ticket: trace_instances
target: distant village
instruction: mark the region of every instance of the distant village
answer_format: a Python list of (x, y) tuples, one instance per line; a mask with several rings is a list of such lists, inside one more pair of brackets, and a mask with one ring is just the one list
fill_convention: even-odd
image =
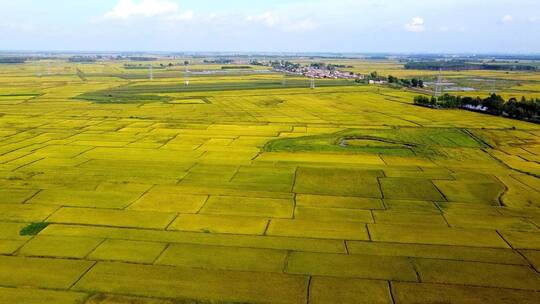
[(351, 72), (337, 70), (340, 68), (351, 68), (351, 66), (339, 65), (320, 63), (312, 63), (309, 65), (303, 65), (287, 61), (273, 61), (265, 62), (253, 61), (249, 63), (253, 65), (267, 66), (272, 67), (273, 70), (277, 72), (301, 76), (318, 79), (350, 79), (355, 80), (358, 82), (367, 82), (371, 84), (378, 84), (387, 83), (384, 80), (368, 79), (368, 76)]

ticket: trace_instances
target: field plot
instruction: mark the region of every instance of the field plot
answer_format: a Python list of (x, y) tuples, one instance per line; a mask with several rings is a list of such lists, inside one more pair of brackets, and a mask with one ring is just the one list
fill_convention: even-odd
[[(0, 77), (0, 303), (102, 304), (139, 303), (349, 303), (537, 303), (540, 298), (540, 126), (530, 123), (457, 110), (435, 110), (411, 105), (414, 93), (384, 87), (360, 85), (345, 81), (321, 80), (316, 89), (309, 89), (309, 81), (298, 77), (284, 82), (274, 73), (216, 74), (193, 76), (187, 88), (178, 70), (156, 70), (153, 82), (141, 76), (144, 72), (113, 63), (79, 65), (84, 77), (76, 77), (76, 68), (68, 63), (55, 74), (36, 77), (31, 63), (3, 71)], [(373, 69), (359, 64), (355, 69)], [(399, 70), (393, 63), (386, 69)]]

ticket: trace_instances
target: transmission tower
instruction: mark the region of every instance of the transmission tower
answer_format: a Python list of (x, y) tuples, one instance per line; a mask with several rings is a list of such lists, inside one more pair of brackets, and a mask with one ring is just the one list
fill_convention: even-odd
[(316, 88), (315, 83), (315, 78), (313, 75), (310, 80), (310, 89), (314, 89)]
[(189, 63), (190, 62), (186, 61), (184, 63), (185, 68), (184, 79), (184, 84), (186, 87), (189, 86), (189, 68), (188, 70)]
[(438, 97), (443, 95), (444, 86), (443, 84), (442, 69), (440, 69), (439, 72), (435, 86), (435, 97)]
[(286, 79), (286, 75), (285, 72), (282, 76), (282, 86), (286, 86), (287, 82)]
[(496, 94), (497, 90), (495, 88), (496, 80), (492, 80), (491, 83), (490, 94)]
[(42, 75), (42, 66), (40, 62), (38, 61), (37, 65), (36, 74), (37, 77), (41, 77)]
[(149, 79), (152, 80), (154, 79), (153, 70), (153, 65), (150, 65), (149, 68)]

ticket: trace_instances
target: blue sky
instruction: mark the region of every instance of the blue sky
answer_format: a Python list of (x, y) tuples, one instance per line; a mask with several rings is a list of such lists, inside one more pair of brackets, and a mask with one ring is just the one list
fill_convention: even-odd
[(421, 52), (479, 53), (491, 52), (504, 53), (540, 53), (540, 0), (398, 0), (166, 0), (0, 0), (0, 50), (69, 50), (92, 51), (251, 51), (292, 52)]

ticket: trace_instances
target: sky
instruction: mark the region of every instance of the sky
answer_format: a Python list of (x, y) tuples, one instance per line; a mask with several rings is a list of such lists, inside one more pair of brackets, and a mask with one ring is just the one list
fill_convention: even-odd
[(0, 50), (89, 51), (238, 52), (321, 52), (354, 53), (540, 53), (540, 0), (534, 0), (350, 0), (0, 0)]

